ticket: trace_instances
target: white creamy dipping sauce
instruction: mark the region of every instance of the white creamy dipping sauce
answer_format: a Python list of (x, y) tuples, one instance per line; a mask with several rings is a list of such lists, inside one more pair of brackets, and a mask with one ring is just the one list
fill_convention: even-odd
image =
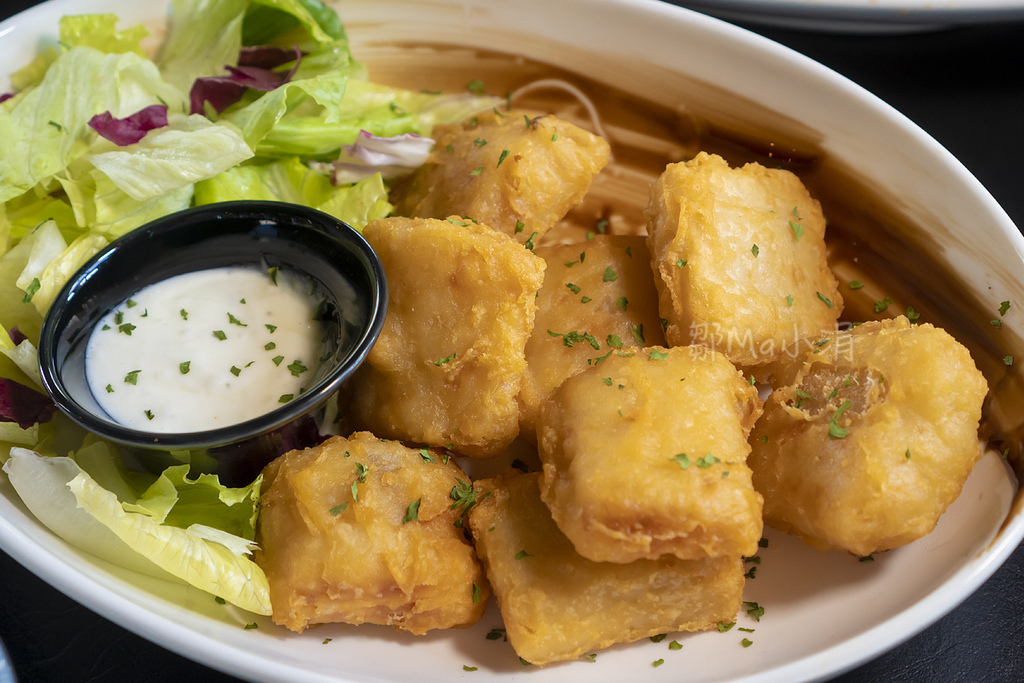
[(116, 422), (130, 428), (161, 433), (198, 432), (229, 426), (263, 415), (292, 400), (310, 387), (324, 349), (322, 324), (314, 320), (315, 306), (308, 282), (274, 269), (263, 271), (239, 266), (204, 270), (175, 276), (141, 289), (101, 319), (90, 334), (86, 349), (85, 372), (89, 386), (100, 407)]

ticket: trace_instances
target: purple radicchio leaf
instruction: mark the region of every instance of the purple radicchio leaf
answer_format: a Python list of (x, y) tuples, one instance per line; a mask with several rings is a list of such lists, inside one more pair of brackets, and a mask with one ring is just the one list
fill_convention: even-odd
[(21, 332), (17, 326), (12, 326), (8, 333), (12, 341), (17, 347), (22, 341), (26, 341), (27, 339), (26, 335)]
[(12, 93), (0, 93), (0, 103), (1, 103), (13, 97), (15, 95)]
[(104, 138), (120, 146), (126, 146), (139, 142), (149, 131), (168, 126), (168, 108), (164, 105), (152, 105), (142, 109), (135, 113), (121, 119), (115, 118), (109, 110), (91, 118), (88, 125)]
[(339, 185), (357, 182), (379, 172), (385, 178), (393, 178), (408, 174), (425, 163), (435, 141), (431, 138), (410, 133), (387, 137), (383, 137), (361, 130), (354, 144), (342, 147), (340, 157), (329, 165), (333, 185)]
[(279, 62), (276, 66), (294, 60), (294, 66), (287, 72), (272, 71), (270, 67), (251, 65), (255, 64), (272, 64), (281, 56), (272, 53), (279, 48), (259, 48), (268, 52), (261, 54), (251, 48), (240, 53), (239, 66), (224, 66), (230, 75), (196, 78), (190, 92), (190, 113), (195, 114), (204, 114), (204, 103), (208, 102), (218, 114), (240, 100), (247, 87), (267, 93), (290, 81), (301, 63), (302, 53), (296, 45), (290, 53), (287, 60)]
[(35, 424), (48, 421), (54, 414), (56, 406), (48, 396), (7, 378), (0, 378), (0, 421), (17, 423), (19, 427), (26, 429)]

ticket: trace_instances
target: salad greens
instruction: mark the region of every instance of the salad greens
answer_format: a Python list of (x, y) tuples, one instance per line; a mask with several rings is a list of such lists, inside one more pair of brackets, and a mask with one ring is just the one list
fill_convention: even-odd
[[(435, 123), (456, 122), (497, 105), (498, 99), (469, 93), (448, 95), (408, 92), (366, 81), (366, 69), (352, 56), (342, 22), (334, 11), (317, 0), (173, 0), (166, 36), (153, 59), (142, 49), (147, 30), (141, 26), (119, 27), (112, 14), (69, 16), (60, 21), (58, 47), (46, 49), (10, 77), (14, 92), (0, 95), (0, 378), (42, 393), (36, 346), (43, 318), (65, 282), (87, 260), (114, 239), (154, 219), (194, 205), (237, 199), (270, 199), (309, 205), (360, 228), (392, 211), (381, 169), (391, 175), (422, 163), (424, 144), (409, 144), (409, 135), (429, 136)], [(241, 488), (225, 488), (214, 475), (190, 476), (188, 464), (175, 465), (159, 474), (133, 470), (116, 445), (87, 433), (58, 412), (45, 422), (20, 425), (7, 415), (0, 416), (0, 460), (14, 488), (41, 522), (72, 545), (119, 565), (193, 584), (253, 613), (270, 614), (267, 580), (258, 566), (247, 557), (253, 546), (261, 479)], [(159, 123), (120, 145), (96, 132), (155, 106)], [(358, 182), (340, 182), (334, 160), (362, 158)], [(378, 146), (389, 151), (377, 164), (354, 147), (380, 137), (397, 139)], [(222, 83), (232, 88), (229, 97), (206, 98)], [(245, 85), (270, 82), (265, 92)]]

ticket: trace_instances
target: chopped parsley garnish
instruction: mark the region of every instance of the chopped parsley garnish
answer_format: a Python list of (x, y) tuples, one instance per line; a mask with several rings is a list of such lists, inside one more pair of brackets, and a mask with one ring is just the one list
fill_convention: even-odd
[(472, 482), (456, 479), (457, 483), (452, 489), (449, 494), (449, 498), (454, 501), (449, 509), (461, 508), (464, 513), (480, 500), (490, 495), (490, 491), (480, 496), (473, 486)]
[(747, 614), (756, 621), (759, 622), (761, 617), (765, 614), (765, 609), (756, 602), (745, 601), (743, 604), (747, 609)]
[(240, 375), (241, 369), (236, 366), (232, 366), (230, 369), (231, 374), (232, 374), (237, 377)]
[(757, 244), (753, 244), (751, 250), (751, 252), (755, 258), (757, 258), (759, 254), (759, 248)]
[(111, 384), (107, 384), (109, 385), (106, 385), (106, 392), (109, 393), (114, 393), (114, 390)]
[(151, 410), (146, 409), (148, 410), (143, 411), (148, 420), (153, 420), (155, 416), (154, 415)]
[(463, 670), (467, 672), (474, 672), (478, 670), (478, 668), (476, 667), (471, 666), (467, 665), (463, 665)]
[[(422, 499), (418, 499), (413, 501), (408, 505), (402, 521), (403, 524), (413, 521), (418, 521), (419, 508)], [(477, 591), (479, 590), (474, 583), (474, 587)], [(478, 603), (478, 599), (473, 601)]]
[(605, 385), (610, 386), (613, 384), (612, 379), (609, 377), (605, 378), (600, 379)]
[(348, 504), (347, 502), (343, 502), (329, 509), (329, 511), (332, 516), (336, 516), (342, 512), (347, 508)]
[(258, 629), (258, 624), (254, 622), (246, 624), (243, 628), (246, 630), (249, 630)]
[(475, 79), (466, 86), (468, 91), (475, 94), (482, 95), (486, 94), (483, 85), (482, 81), (479, 79)]
[(188, 374), (190, 370), (190, 361), (184, 361), (179, 364), (179, 368), (180, 374)]
[(271, 267), (267, 269), (267, 273), (271, 281), (274, 285), (278, 285), (277, 278), (279, 267)]
[(510, 154), (510, 150), (506, 149), (503, 149), (499, 157), (496, 167), (499, 167), (508, 156)]
[(1008, 366), (1012, 366), (1014, 362), (1014, 358), (1013, 355), (1006, 355), (1003, 359), (1004, 364)]
[(664, 664), (664, 659), (659, 659), (652, 662), (652, 667), (658, 667)]
[(656, 349), (652, 349), (649, 355), (649, 359), (654, 360), (663, 360), (667, 359), (668, 355), (668, 351), (661, 351)]
[(284, 356), (280, 355), (273, 357), (272, 362), (276, 365), (274, 366), (279, 366), (284, 359)]
[(643, 331), (643, 324), (630, 324), (630, 330), (632, 337), (639, 347), (645, 345), (645, 339)]
[(279, 397), (278, 402), (284, 404), (289, 402), (294, 399), (294, 394), (283, 394)]
[(592, 653), (590, 654), (586, 654), (582, 656), (588, 661), (592, 663), (596, 663), (596, 653)]
[(717, 628), (719, 632), (726, 632), (730, 630), (734, 627), (736, 622), (731, 622), (727, 623), (723, 622), (718, 622)]
[(130, 323), (125, 323), (118, 326), (118, 331), (123, 333), (127, 335), (127, 336), (131, 336), (132, 332), (136, 329), (136, 326)]
[(141, 370), (134, 370), (127, 373), (124, 378), (124, 382), (133, 385), (137, 385), (137, 381)]
[(991, 325), (997, 328), (1001, 328), (1002, 326), (1002, 321), (997, 319), (992, 319), (990, 322)]
[(494, 640), (503, 639), (507, 640), (506, 630), (503, 628), (493, 628), (485, 635), (485, 639), (490, 640)]
[(566, 287), (575, 294), (579, 294), (581, 290), (580, 287), (572, 283), (566, 283)]
[(268, 351), (270, 350), (274, 350), (276, 347), (276, 343), (272, 342), (268, 342), (268, 343), (264, 345), (264, 349)]
[(300, 360), (296, 360), (287, 366), (287, 368), (293, 376), (297, 377), (308, 370), (308, 368), (302, 364)]
[(743, 638), (741, 641), (741, 645), (745, 648), (749, 647), (753, 644), (752, 641), (747, 638)]
[(425, 448), (420, 448), (419, 451), (422, 460), (426, 463), (432, 464), (436, 462), (429, 450)]
[(532, 557), (532, 555), (525, 550), (521, 550), (515, 555), (515, 559), (518, 560), (528, 557)]
[(272, 334), (276, 331), (277, 327), (277, 326), (270, 324), (265, 324), (265, 326), (268, 330), (270, 334)]
[(911, 323), (916, 323), (919, 318), (920, 318), (920, 314), (911, 306), (907, 306), (906, 311), (906, 316)]
[(534, 248), (534, 240), (538, 234), (535, 230), (528, 239), (524, 243), (524, 247), (532, 251)]
[(606, 282), (616, 281), (619, 277), (611, 267), (606, 267), (603, 277), (603, 281)]
[(623, 346), (622, 340), (618, 336), (613, 334), (609, 334), (605, 342), (612, 348), (621, 349)]
[(849, 287), (851, 290), (855, 290), (863, 288), (864, 284), (859, 280), (854, 280), (849, 283)]
[(834, 305), (832, 301), (819, 292), (816, 292), (817, 297), (831, 309)]
[(480, 588), (478, 584), (474, 582), (472, 585), (472, 602), (475, 604), (480, 602), (482, 598), (482, 593)]
[(1008, 310), (1011, 306), (1010, 301), (1002, 301), (998, 309), (1000, 316), (1004, 316)]
[(482, 167), (478, 167), (472, 171), (470, 173), (471, 176), (477, 176), (483, 172), (484, 168), (484, 167), (480, 166)]
[(128, 308), (132, 308), (136, 306), (138, 304), (134, 300), (130, 298), (126, 300), (126, 307)]
[(804, 229), (802, 225), (798, 223), (793, 221), (789, 221), (789, 225), (794, 235), (796, 241), (799, 241), (804, 234)]
[(707, 452), (704, 456), (697, 460), (695, 464), (700, 468), (709, 468), (712, 464), (720, 462), (718, 458)]
[(849, 400), (841, 402), (842, 403), (829, 422), (829, 436), (832, 438), (844, 438), (851, 432), (848, 430), (838, 425), (837, 420), (839, 416), (849, 408), (850, 408), (852, 404)]
[(677, 641), (674, 640), (669, 643), (668, 648), (673, 651), (682, 649), (683, 646)]
[(454, 360), (456, 356), (456, 352), (454, 352), (448, 356), (439, 359), (434, 361), (433, 362), (435, 366), (440, 366), (450, 362)]
[(212, 334), (217, 339), (222, 341), (227, 339), (226, 333), (221, 330), (215, 330)]
[(688, 261), (684, 259), (680, 259), (675, 262), (676, 266), (681, 268), (687, 266)]
[(655, 643), (659, 643), (663, 641), (667, 636), (667, 634), (664, 633), (652, 636), (648, 639)]
[(911, 452), (909, 448), (908, 448), (905, 453), (905, 457), (907, 460), (911, 459)]
[(229, 324), (231, 324), (242, 327), (247, 327), (247, 324), (243, 323), (229, 312), (227, 313)]
[(517, 234), (521, 232), (525, 229), (525, 225), (522, 221), (518, 220), (517, 219), (514, 230), (514, 234)]
[(890, 303), (893, 303), (893, 298), (886, 296), (881, 300), (874, 302), (874, 313), (880, 313), (886, 311)]
[(616, 305), (619, 309), (626, 313), (628, 304), (629, 303), (627, 297), (623, 296), (618, 298)]
[(680, 467), (684, 470), (688, 468), (691, 463), (690, 459), (686, 453), (679, 453), (669, 459), (678, 463)]

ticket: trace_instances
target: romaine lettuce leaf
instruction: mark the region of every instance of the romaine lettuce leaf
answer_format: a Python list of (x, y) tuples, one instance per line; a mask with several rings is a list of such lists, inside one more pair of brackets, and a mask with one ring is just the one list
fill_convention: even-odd
[(261, 166), (254, 165), (235, 167), (196, 185), (195, 201), (197, 205), (243, 199), (280, 201), (301, 204), (322, 210), (358, 229), (364, 227), (367, 222), (386, 216), (392, 208), (387, 199), (387, 191), (379, 174), (354, 185), (334, 187), (326, 176), (313, 172), (295, 157)]
[(248, 0), (173, 0), (166, 35), (156, 59), (164, 79), (186, 94), (190, 91), (193, 82), (197, 77), (221, 75), (225, 64), (235, 64), (241, 47), (242, 23)]
[(170, 114), (168, 126), (151, 131), (137, 143), (100, 153), (90, 155), (87, 159), (95, 168), (105, 174), (120, 189), (136, 201), (143, 202), (215, 175), (251, 157), (253, 153), (235, 126), (226, 122), (212, 123), (201, 115)]
[(60, 41), (63, 47), (88, 46), (105, 53), (117, 53), (132, 52), (140, 56), (147, 56), (141, 46), (141, 41), (150, 33), (141, 23), (120, 31), (115, 28), (119, 18), (114, 14), (84, 14), (82, 15), (64, 15), (60, 21)]
[(0, 201), (6, 201), (27, 192), (41, 182), (66, 168), (69, 163), (85, 152), (96, 135), (87, 125), (93, 115), (108, 111), (118, 117), (126, 116), (148, 105), (163, 101), (173, 106), (183, 99), (179, 91), (162, 80), (154, 64), (133, 53), (105, 54), (89, 47), (79, 46), (61, 55), (49, 68), (40, 84), (20, 98), (12, 109), (0, 108), (0, 138), (3, 148), (0, 158)]
[[(172, 473), (150, 498), (142, 497), (142, 503), (124, 503), (112, 492), (99, 484), (71, 457), (47, 457), (23, 448), (12, 448), (4, 469), (25, 504), (45, 525), (72, 545), (118, 565), (166, 578), (168, 574), (209, 592), (244, 609), (260, 614), (270, 614), (269, 586), (262, 570), (243, 554), (249, 547), (248, 540), (224, 530), (219, 522), (232, 499), (244, 514), (255, 518), (254, 502), (258, 497), (258, 482), (241, 494), (229, 490), (226, 494), (190, 491), (192, 485), (215, 490), (208, 482), (191, 482)], [(156, 509), (168, 508), (164, 515), (170, 520), (176, 506), (167, 499), (175, 497), (174, 488), (180, 498), (192, 497), (179, 517), (181, 522), (190, 522), (187, 528), (161, 523), (146, 505), (146, 501)], [(176, 491), (179, 483), (185, 488)]]

